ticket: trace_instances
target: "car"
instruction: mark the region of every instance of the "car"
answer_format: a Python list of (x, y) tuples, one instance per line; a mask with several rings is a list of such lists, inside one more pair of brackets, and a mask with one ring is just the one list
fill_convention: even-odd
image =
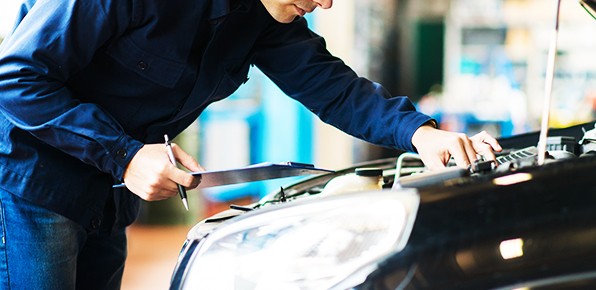
[[(502, 163), (498, 166), (483, 166), (480, 160), (475, 168), (447, 167), (444, 171), (427, 172), (416, 154), (404, 153), (397, 157), (366, 162), (335, 172), (311, 177), (271, 193), (251, 206), (237, 206), (201, 221), (190, 230), (172, 277), (171, 289), (491, 289), (580, 289), (596, 287), (596, 267), (592, 257), (596, 256), (596, 186), (593, 174), (596, 170), (596, 130), (593, 122), (551, 131), (545, 164), (538, 165), (536, 149), (539, 131), (498, 140), (506, 150), (497, 157)], [(360, 168), (382, 169), (384, 186), (379, 190), (326, 194), (325, 187), (334, 179), (353, 175)]]

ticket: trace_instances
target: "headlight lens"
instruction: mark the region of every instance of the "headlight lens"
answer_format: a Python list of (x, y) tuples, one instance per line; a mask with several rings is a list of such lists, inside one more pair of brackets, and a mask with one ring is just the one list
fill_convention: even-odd
[(412, 228), (419, 203), (419, 197), (414, 190), (397, 191), (367, 192), (299, 201), (250, 213), (219, 228), (206, 239), (190, 265), (183, 285), (185, 289), (328, 289), (341, 284), (344, 289), (347, 277), (352, 281), (354, 273), (371, 266), (374, 262), (391, 253), (402, 250), (406, 243)]

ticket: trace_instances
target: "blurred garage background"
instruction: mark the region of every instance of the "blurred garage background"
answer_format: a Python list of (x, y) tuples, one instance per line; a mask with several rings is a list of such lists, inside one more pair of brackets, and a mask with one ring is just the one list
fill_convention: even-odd
[[(441, 128), (473, 134), (485, 130), (496, 136), (507, 136), (539, 128), (543, 99), (547, 51), (554, 27), (557, 0), (336, 0), (332, 9), (313, 13), (307, 17), (312, 28), (327, 39), (328, 49), (341, 58), (360, 75), (383, 84), (393, 95), (407, 95), (415, 102), (420, 110), (436, 118)], [(194, 155), (205, 168), (212, 170), (239, 167), (261, 162), (297, 161), (335, 170), (355, 162), (396, 155), (398, 151), (377, 147), (355, 139), (321, 122), (307, 110), (283, 94), (256, 69), (252, 68), (249, 75), (250, 81), (227, 99), (213, 105), (183, 134), (174, 141)], [(138, 222), (129, 229), (129, 258), (125, 272), (123, 289), (165, 289), (186, 233), (192, 225), (204, 217), (225, 209), (230, 204), (246, 204), (281, 186), (292, 182), (292, 178), (213, 188), (189, 193), (190, 213), (185, 212), (178, 199), (144, 204)], [(551, 121), (551, 126), (567, 126), (593, 120), (596, 114), (596, 24), (575, 0), (563, 0)], [(0, 41), (9, 35), (20, 0), (1, 0), (0, 5)]]

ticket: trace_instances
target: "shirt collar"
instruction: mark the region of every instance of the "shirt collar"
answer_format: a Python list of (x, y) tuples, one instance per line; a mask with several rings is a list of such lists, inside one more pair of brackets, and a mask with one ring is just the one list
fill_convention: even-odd
[[(240, 11), (247, 10), (252, 5), (254, 1), (260, 1), (258, 0), (212, 0), (211, 10), (209, 17), (210, 20), (214, 20), (225, 16), (229, 14), (233, 11)], [(234, 7), (232, 10), (232, 6)]]
[(212, 2), (210, 14), (209, 18), (212, 20), (227, 15), (230, 11), (230, 0), (212, 0)]

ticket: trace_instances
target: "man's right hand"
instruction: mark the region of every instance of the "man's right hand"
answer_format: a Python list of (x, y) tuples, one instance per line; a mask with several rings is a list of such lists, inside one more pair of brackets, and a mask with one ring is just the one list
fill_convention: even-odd
[[(146, 144), (136, 154), (126, 168), (124, 175), (124, 181), (128, 189), (141, 198), (147, 201), (154, 201), (166, 199), (178, 195), (177, 183), (189, 189), (196, 188), (200, 183), (200, 179), (185, 171), (178, 168), (171, 163), (168, 157), (164, 144)], [(192, 156), (185, 152), (176, 144), (172, 143), (172, 149), (176, 158), (178, 163), (182, 166), (193, 172), (204, 170)]]

